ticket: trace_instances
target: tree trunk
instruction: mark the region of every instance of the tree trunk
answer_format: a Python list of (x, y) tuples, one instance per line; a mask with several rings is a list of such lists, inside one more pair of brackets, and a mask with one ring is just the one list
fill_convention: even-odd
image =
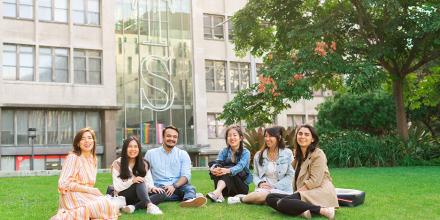
[(408, 139), (408, 126), (405, 109), (403, 95), (403, 78), (396, 76), (393, 80), (393, 95), (395, 102), (396, 108), (397, 130), (399, 135), (403, 140), (407, 141)]

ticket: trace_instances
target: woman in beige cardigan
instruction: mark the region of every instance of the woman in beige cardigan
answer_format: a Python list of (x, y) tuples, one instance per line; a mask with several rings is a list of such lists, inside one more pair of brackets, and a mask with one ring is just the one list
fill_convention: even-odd
[(291, 195), (286, 195), (273, 193), (268, 195), (266, 199), (267, 204), (273, 208), (283, 213), (291, 215), (300, 215), (308, 219), (311, 218), (311, 214), (320, 214), (330, 219), (334, 219), (335, 213), (335, 207), (339, 207), (334, 186), (333, 185), (327, 165), (327, 160), (323, 151), (318, 148), (319, 140), (317, 133), (311, 125), (303, 125), (298, 128), (295, 137), (295, 158), (292, 164), (295, 169), (294, 188), (295, 192)]

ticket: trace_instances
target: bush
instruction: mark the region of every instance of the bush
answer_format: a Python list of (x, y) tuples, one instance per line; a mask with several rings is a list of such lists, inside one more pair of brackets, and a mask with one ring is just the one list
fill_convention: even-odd
[(344, 167), (359, 167), (366, 166), (370, 167), (387, 166), (396, 166), (404, 157), (405, 149), (403, 143), (397, 138), (390, 136), (386, 136), (381, 138), (359, 131), (338, 131), (320, 135), (320, 146), (326, 154), (329, 166)]
[(321, 133), (340, 130), (359, 130), (370, 134), (381, 135), (389, 134), (395, 130), (396, 121), (395, 116), (395, 109), (394, 102), (391, 96), (383, 91), (378, 91), (373, 93), (357, 94), (346, 93), (341, 95), (337, 95), (332, 98), (330, 98), (318, 106), (318, 121), (316, 125), (318, 131)]

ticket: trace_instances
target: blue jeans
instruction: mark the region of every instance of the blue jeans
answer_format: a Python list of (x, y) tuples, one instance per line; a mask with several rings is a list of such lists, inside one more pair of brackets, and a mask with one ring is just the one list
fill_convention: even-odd
[[(176, 189), (172, 195), (170, 196), (165, 197), (165, 201), (183, 201), (195, 198), (196, 197), (196, 193), (195, 186), (194, 188), (191, 184), (187, 183), (188, 184), (183, 185)], [(164, 187), (164, 185), (160, 185), (157, 187)]]

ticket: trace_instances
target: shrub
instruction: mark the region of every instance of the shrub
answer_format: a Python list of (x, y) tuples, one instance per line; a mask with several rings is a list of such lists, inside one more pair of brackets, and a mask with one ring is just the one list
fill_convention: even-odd
[(338, 131), (320, 135), (321, 140), (320, 146), (326, 154), (329, 166), (344, 167), (357, 167), (366, 166), (370, 167), (387, 166), (396, 166), (404, 157), (404, 145), (398, 138), (391, 136), (387, 136), (379, 138), (360, 131)]
[(356, 94), (346, 93), (341, 95), (340, 94), (328, 99), (323, 103), (318, 106), (318, 121), (316, 125), (317, 129), (320, 133), (341, 130), (359, 130), (370, 134), (381, 135), (389, 134), (395, 130), (395, 111), (394, 102), (391, 96), (383, 91), (377, 91), (372, 93)]

